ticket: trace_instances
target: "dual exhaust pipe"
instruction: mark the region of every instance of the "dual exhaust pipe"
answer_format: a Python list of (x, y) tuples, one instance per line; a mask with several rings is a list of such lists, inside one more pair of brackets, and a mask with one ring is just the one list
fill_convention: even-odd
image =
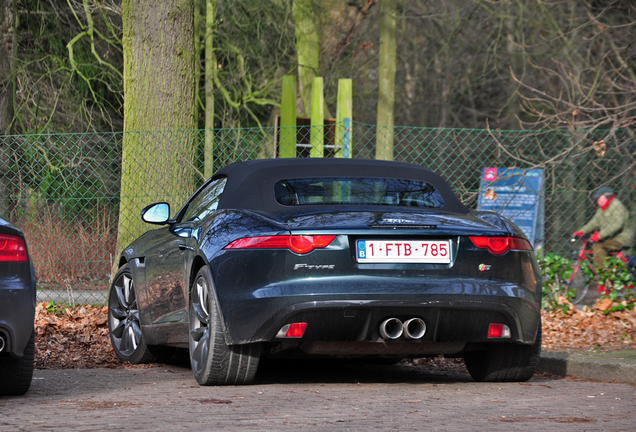
[(396, 318), (389, 318), (381, 323), (379, 329), (380, 336), (385, 340), (394, 340), (403, 336), (408, 340), (417, 340), (422, 338), (426, 331), (426, 325), (422, 319), (418, 318), (411, 318), (404, 322)]

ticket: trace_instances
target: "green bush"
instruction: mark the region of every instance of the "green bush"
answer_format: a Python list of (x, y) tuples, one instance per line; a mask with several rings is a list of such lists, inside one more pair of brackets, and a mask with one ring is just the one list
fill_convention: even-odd
[(546, 253), (539, 256), (538, 259), (541, 270), (543, 284), (542, 285), (542, 308), (550, 310), (561, 308), (566, 312), (569, 307), (569, 302), (574, 299), (575, 295), (574, 289), (568, 288), (567, 280), (572, 277), (572, 264), (570, 260), (560, 255), (553, 253)]
[[(606, 313), (633, 307), (636, 300), (636, 284), (633, 280), (625, 262), (616, 256), (606, 258), (602, 266), (593, 266), (593, 271), (584, 261), (579, 270), (588, 278), (593, 280), (593, 290), (599, 289), (602, 298), (609, 298), (614, 302), (623, 302), (607, 310)], [(543, 282), (542, 287), (542, 308), (552, 310), (559, 308), (566, 312), (572, 307), (571, 303), (576, 296), (576, 291), (567, 283), (573, 273), (573, 264), (569, 259), (554, 253), (547, 253), (538, 257)]]
[(634, 303), (635, 297), (634, 282), (625, 262), (616, 256), (606, 257), (602, 266), (595, 268), (598, 275), (598, 285), (604, 292), (604, 297), (608, 297), (613, 301), (625, 301), (628, 303)]

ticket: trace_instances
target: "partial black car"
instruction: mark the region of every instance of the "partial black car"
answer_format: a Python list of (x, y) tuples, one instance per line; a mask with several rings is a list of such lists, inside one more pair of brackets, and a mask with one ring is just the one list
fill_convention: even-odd
[(373, 362), (392, 362), (403, 358), (430, 356), (463, 357), (471, 376), (477, 381), (526, 381), (535, 373), (541, 346), (541, 278), (534, 251), (523, 232), (510, 221), (493, 212), (472, 212), (460, 202), (444, 179), (427, 169), (408, 163), (345, 159), (280, 159), (239, 162), (223, 168), (204, 184), (171, 219), (170, 203), (155, 203), (142, 210), (143, 221), (161, 226), (142, 235), (123, 251), (110, 291), (108, 309), (111, 341), (118, 358), (134, 363), (166, 359), (177, 348), (188, 348), (194, 377), (200, 385), (245, 384), (254, 380), (260, 357), (333, 357)]
[(4, 220), (0, 218), (0, 396), (15, 395), (24, 395), (30, 387), (33, 373), (35, 344), (34, 339), (34, 323), (36, 299), (36, 281), (35, 272), (28, 251), (24, 235), (21, 230)]

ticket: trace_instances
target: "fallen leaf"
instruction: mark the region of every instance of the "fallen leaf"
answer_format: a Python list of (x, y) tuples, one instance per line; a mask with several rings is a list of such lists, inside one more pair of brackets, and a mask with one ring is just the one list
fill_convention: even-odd
[(606, 144), (604, 140), (599, 140), (601, 141), (594, 141), (593, 143), (593, 147), (599, 157), (601, 157), (605, 155), (606, 151)]
[(608, 298), (603, 298), (598, 301), (594, 306), (598, 311), (604, 312), (609, 309), (612, 305), (612, 300)]
[[(45, 303), (38, 303), (36, 310), (35, 325), (36, 341), (35, 368), (42, 369), (84, 368), (103, 367), (148, 367), (148, 365), (131, 365), (123, 363), (115, 356), (110, 343), (107, 319), (107, 307), (78, 306), (48, 313)], [(558, 310), (541, 312), (543, 333), (542, 349), (552, 351), (576, 351), (601, 349), (605, 350), (628, 349), (636, 349), (636, 311), (626, 311), (612, 312), (605, 315), (604, 311), (595, 307), (582, 310), (572, 308), (568, 306), (568, 313)], [(411, 362), (414, 367), (434, 368), (452, 373), (465, 368), (462, 359), (447, 359), (441, 357), (415, 359)], [(612, 305), (612, 301), (605, 301), (604, 305)]]

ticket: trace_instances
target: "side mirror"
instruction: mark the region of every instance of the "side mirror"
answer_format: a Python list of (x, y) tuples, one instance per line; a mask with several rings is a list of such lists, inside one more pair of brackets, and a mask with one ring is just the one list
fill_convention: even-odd
[(163, 202), (152, 204), (144, 208), (141, 212), (141, 216), (143, 221), (148, 223), (161, 225), (165, 224), (169, 222), (170, 214), (170, 204)]

